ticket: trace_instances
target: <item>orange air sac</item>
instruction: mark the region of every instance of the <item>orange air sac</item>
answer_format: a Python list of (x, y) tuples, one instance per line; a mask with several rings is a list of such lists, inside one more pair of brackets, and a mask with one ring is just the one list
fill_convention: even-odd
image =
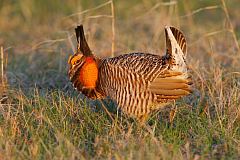
[(98, 69), (96, 61), (92, 58), (94, 57), (87, 57), (84, 64), (81, 69), (80, 72), (80, 78), (79, 76), (81, 84), (86, 88), (92, 89), (96, 87), (96, 82), (98, 78)]

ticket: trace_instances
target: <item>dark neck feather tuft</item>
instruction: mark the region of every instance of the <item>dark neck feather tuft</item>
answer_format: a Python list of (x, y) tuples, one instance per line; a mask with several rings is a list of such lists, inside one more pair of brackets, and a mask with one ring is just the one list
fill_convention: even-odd
[(75, 28), (76, 35), (78, 44), (78, 50), (80, 50), (83, 54), (83, 55), (87, 56), (91, 56), (92, 54), (92, 53), (85, 38), (84, 32), (83, 25), (79, 25), (81, 26), (77, 26), (77, 28)]

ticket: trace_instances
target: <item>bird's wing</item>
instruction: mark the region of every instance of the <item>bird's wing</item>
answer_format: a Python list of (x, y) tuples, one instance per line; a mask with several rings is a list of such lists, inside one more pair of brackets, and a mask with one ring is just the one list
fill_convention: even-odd
[(133, 72), (133, 70), (127, 68), (120, 65), (113, 65), (109, 60), (105, 60), (102, 64), (99, 70), (99, 80), (98, 87), (107, 95), (117, 102), (118, 106), (126, 113), (131, 116), (138, 117), (140, 117), (146, 114), (150, 113), (151, 108), (149, 108), (149, 104), (151, 104), (154, 98), (154, 95), (149, 91), (148, 86), (150, 85), (150, 81), (145, 79), (145, 77), (137, 72)]

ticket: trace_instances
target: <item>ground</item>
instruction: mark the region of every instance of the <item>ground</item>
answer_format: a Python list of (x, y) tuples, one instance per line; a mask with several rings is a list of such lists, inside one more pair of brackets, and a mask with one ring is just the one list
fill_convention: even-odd
[[(0, 0), (0, 47), (3, 47), (1, 65), (1, 78), (2, 84), (0, 88), (0, 159), (196, 159), (240, 159), (240, 62), (240, 55), (239, 42), (240, 36), (239, 9), (240, 5), (237, 0), (215, 0), (193, 1), (188, 0), (170, 1), (145, 0), (121, 1), (108, 1), (98, 0), (80, 1), (76, 0), (62, 1), (33, 0), (11, 1)], [(150, 119), (147, 125), (151, 128), (152, 133), (132, 119), (116, 111), (115, 106), (106, 102), (112, 118), (105, 111), (98, 102), (89, 101), (74, 89), (68, 79), (67, 74), (68, 67), (67, 62), (68, 57), (74, 52), (76, 44), (74, 29), (77, 24), (83, 24), (89, 44), (95, 54), (100, 57), (108, 57), (121, 54), (133, 52), (148, 52), (163, 55), (165, 50), (164, 25), (170, 25), (181, 29), (187, 38), (188, 49), (187, 60), (191, 73), (195, 89), (191, 95), (177, 101), (164, 110), (154, 114)], [(175, 116), (171, 123), (172, 117), (174, 112)]]

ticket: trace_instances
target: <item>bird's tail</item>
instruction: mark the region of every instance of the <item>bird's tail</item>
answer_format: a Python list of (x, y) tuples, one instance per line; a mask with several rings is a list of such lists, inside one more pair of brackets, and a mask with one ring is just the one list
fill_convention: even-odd
[(159, 102), (168, 102), (182, 97), (191, 93), (192, 91), (191, 85), (192, 83), (188, 72), (188, 68), (185, 60), (186, 56), (186, 40), (182, 32), (177, 29), (173, 27), (167, 27), (165, 28), (166, 40), (166, 47), (167, 45), (166, 55), (164, 58), (168, 64), (168, 68), (159, 75), (158, 76), (151, 84), (150, 89), (156, 96), (156, 101)]
[(186, 47), (186, 41), (185, 37), (181, 31), (173, 27), (165, 27), (166, 40), (166, 44), (167, 48), (166, 51), (166, 55), (167, 59), (170, 64), (172, 70), (185, 73), (187, 72), (186, 57), (187, 50)]

